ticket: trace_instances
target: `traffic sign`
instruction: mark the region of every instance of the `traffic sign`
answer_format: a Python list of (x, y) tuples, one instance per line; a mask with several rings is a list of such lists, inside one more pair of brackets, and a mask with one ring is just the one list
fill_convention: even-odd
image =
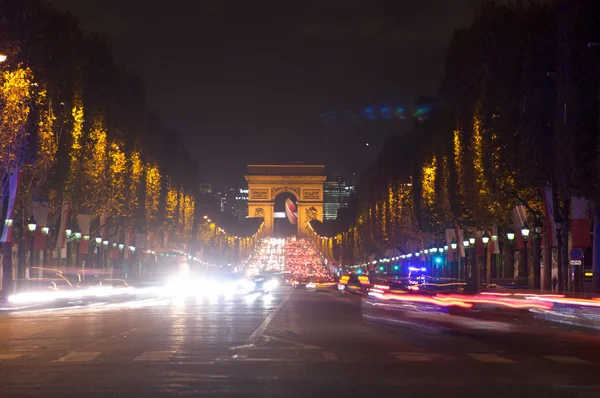
[(579, 248), (572, 248), (570, 252), (570, 258), (573, 260), (582, 260), (583, 258), (583, 251)]
[(570, 265), (575, 265), (577, 266), (582, 265), (582, 261), (580, 260), (571, 260), (570, 263)]

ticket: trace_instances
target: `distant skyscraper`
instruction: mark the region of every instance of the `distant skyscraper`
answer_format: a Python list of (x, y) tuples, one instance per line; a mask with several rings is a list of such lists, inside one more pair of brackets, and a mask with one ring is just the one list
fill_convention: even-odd
[(348, 184), (339, 176), (335, 176), (324, 183), (324, 220), (335, 220), (339, 209), (347, 207), (349, 205), (350, 197), (354, 191), (354, 187)]
[(245, 219), (248, 211), (248, 188), (225, 188), (220, 194), (220, 211), (226, 213), (231, 214), (240, 219)]

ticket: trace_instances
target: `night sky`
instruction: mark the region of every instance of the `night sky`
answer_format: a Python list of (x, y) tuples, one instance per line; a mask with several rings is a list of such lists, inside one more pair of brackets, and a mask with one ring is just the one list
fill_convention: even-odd
[[(246, 164), (296, 160), (325, 163), (329, 173), (339, 172), (346, 177), (361, 173), (376, 157), (386, 135), (403, 133), (410, 128), (410, 122), (398, 118), (385, 119), (378, 109), (405, 107), (408, 116), (418, 96), (434, 96), (443, 73), (445, 56), (453, 30), (469, 25), (481, 0), (307, 0), (303, 1), (157, 0), (51, 0), (57, 7), (76, 13), (85, 31), (107, 33), (111, 38), (117, 62), (145, 80), (149, 102), (169, 124), (178, 128), (199, 164), (201, 178), (216, 184), (242, 182)], [(364, 109), (375, 109), (375, 116), (364, 118)], [(323, 114), (347, 116), (325, 120)]]

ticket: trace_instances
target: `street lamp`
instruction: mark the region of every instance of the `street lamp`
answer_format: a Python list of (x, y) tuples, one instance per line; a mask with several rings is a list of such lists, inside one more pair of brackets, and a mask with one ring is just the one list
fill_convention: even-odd
[[(486, 282), (486, 283), (489, 287), (491, 274), (490, 265), (488, 261), (488, 244), (490, 240), (490, 237), (486, 231), (482, 237), (482, 241), (484, 245), (484, 255), (485, 269), (486, 275), (485, 274)], [(479, 292), (480, 279), (478, 274), (478, 276), (476, 285), (477, 289), (477, 292)], [(480, 267), (476, 267), (478, 272)], [(479, 274), (479, 272), (476, 273)]]
[(522, 269), (520, 273), (521, 275), (519, 276), (523, 276), (527, 277), (528, 275), (528, 240), (530, 232), (530, 230), (527, 225), (526, 222), (521, 229), (521, 233), (523, 237), (524, 249), (523, 253), (524, 255), (524, 263)]
[(49, 257), (47, 252), (48, 246), (48, 236), (50, 231), (50, 227), (43, 227), (42, 226), (41, 231), (44, 236), (44, 250), (43, 265), (45, 268), (48, 264)]
[(464, 281), (468, 281), (469, 260), (469, 249), (470, 243), (468, 239), (464, 239), (463, 244), (465, 253), (464, 260), (463, 273)]
[(67, 238), (71, 236), (72, 232), (72, 230), (71, 229), (67, 229), (66, 228), (65, 233), (67, 237)]
[(33, 216), (28, 220), (28, 224), (27, 224), (29, 232), (34, 233), (37, 227), (36, 221), (35, 220)]
[(35, 233), (37, 226), (36, 222), (33, 216), (28, 220), (27, 227), (31, 238), (30, 243), (31, 241), (30, 252), (30, 262), (29, 266), (32, 267), (35, 265), (33, 264), (34, 258), (34, 245)]
[(96, 237), (95, 240), (96, 245), (99, 246), (100, 246), (102, 242), (102, 238), (100, 237)]
[[(457, 255), (456, 251), (457, 247), (458, 246), (456, 241), (454, 239), (450, 244), (450, 246), (453, 252), (453, 264), (452, 268), (456, 268), (456, 273), (457, 279), (460, 279), (460, 266), (457, 261)], [(451, 270), (451, 278), (453, 273)]]
[(76, 247), (76, 267), (79, 267), (81, 263), (80, 260), (80, 242), (82, 235), (80, 231), (78, 231), (73, 234), (75, 238), (77, 244)]

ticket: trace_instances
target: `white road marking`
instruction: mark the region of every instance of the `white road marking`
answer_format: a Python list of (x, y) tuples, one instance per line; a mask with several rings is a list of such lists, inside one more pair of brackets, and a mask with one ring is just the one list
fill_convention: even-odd
[(471, 357), (479, 361), (487, 363), (514, 363), (514, 361), (510, 359), (503, 357), (500, 356), (496, 354), (474, 353), (470, 354), (467, 354)]
[(424, 354), (420, 353), (395, 353), (395, 356), (397, 360), (408, 362), (431, 362), (432, 358)]
[(56, 362), (88, 362), (93, 360), (101, 354), (101, 352), (84, 352), (74, 351), (58, 359)]
[(146, 351), (134, 359), (136, 361), (168, 361), (172, 359), (176, 352), (170, 351)]
[(557, 363), (570, 364), (583, 364), (590, 365), (591, 363), (587, 361), (571, 356), (565, 356), (547, 355), (542, 356)]
[(18, 358), (23, 356), (26, 354), (14, 353), (10, 354), (10, 353), (8, 354), (0, 354), (0, 361), (3, 360), (10, 360)]
[(264, 320), (258, 328), (252, 333), (247, 342), (247, 344), (252, 345), (256, 344), (262, 336), (265, 331), (274, 318), (279, 312), (283, 307), (289, 298), (290, 296), (289, 294)]

